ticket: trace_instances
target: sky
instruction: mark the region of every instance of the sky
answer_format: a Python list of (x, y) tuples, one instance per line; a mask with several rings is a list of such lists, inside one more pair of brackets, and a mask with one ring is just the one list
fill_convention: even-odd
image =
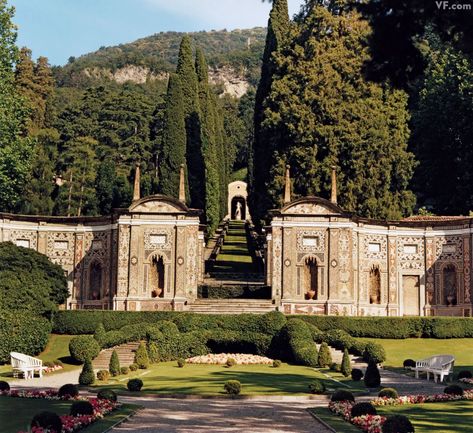
[[(16, 7), (14, 22), (18, 27), (17, 46), (28, 46), (33, 52), (33, 57), (46, 56), (52, 65), (64, 65), (70, 56), (76, 57), (98, 49), (102, 46), (110, 46), (128, 42), (163, 31), (190, 31), (248, 28), (259, 26), (266, 26), (271, 4), (260, 0), (8, 0), (9, 5)], [(298, 11), (304, 0), (288, 0), (290, 16)]]

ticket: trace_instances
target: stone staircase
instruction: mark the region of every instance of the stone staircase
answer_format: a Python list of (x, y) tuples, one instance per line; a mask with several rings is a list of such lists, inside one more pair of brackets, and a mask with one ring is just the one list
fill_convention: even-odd
[(228, 314), (251, 313), (261, 314), (276, 310), (276, 307), (271, 300), (249, 299), (198, 299), (189, 304), (189, 311), (195, 313), (218, 314)]
[(116, 350), (119, 360), (121, 367), (126, 366), (133, 364), (134, 360), (135, 353), (139, 345), (139, 342), (133, 342), (131, 343), (127, 343), (107, 349), (101, 351), (98, 356), (94, 359), (92, 363), (95, 370), (101, 370), (103, 369), (108, 370), (110, 360), (113, 350)]

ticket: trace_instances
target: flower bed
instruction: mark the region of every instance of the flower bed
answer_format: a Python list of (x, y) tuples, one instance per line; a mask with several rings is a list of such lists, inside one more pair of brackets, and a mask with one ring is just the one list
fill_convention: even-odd
[(466, 384), (473, 385), (473, 378), (461, 378), (463, 379), (459, 379), (459, 382), (465, 383)]
[(186, 362), (190, 364), (219, 364), (224, 365), (230, 357), (236, 361), (236, 364), (242, 365), (263, 364), (273, 365), (273, 360), (269, 358), (263, 356), (248, 354), (230, 354), (222, 353), (220, 354), (210, 354), (198, 356), (186, 359)]
[[(345, 420), (358, 427), (362, 430), (368, 433), (382, 433), (382, 426), (386, 419), (386, 417), (379, 415), (367, 415), (356, 417), (351, 417), (351, 409), (355, 403), (351, 401), (331, 402), (328, 405), (330, 411), (340, 416)], [(378, 397), (371, 401), (371, 404), (375, 406), (389, 406), (441, 402), (465, 400), (473, 400), (473, 390), (465, 390), (463, 395), (440, 394), (430, 395), (412, 395), (395, 398), (384, 398)]]
[[(35, 390), (12, 390), (0, 392), (1, 396), (21, 398), (46, 399), (51, 400), (79, 400), (91, 402), (94, 410), (92, 415), (78, 415), (80, 416), (64, 415), (60, 416), (63, 425), (61, 433), (74, 433), (101, 419), (122, 405), (119, 403), (108, 400), (95, 398), (75, 397), (66, 396), (60, 397), (55, 389), (41, 391)], [(47, 431), (40, 427), (36, 427), (31, 430), (31, 433), (47, 433)], [(23, 431), (17, 433), (28, 433)]]

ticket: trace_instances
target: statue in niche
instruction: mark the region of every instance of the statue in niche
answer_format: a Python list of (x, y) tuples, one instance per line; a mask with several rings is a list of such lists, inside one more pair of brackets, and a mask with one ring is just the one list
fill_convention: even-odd
[(456, 305), (457, 301), (456, 291), (456, 271), (454, 265), (448, 265), (443, 272), (444, 292), (445, 302), (447, 306)]
[(237, 202), (236, 206), (235, 219), (239, 221), (241, 220), (241, 212), (242, 214), (241, 208), (242, 206), (240, 202)]
[(379, 267), (373, 266), (370, 272), (369, 277), (369, 296), (370, 304), (380, 304), (381, 298), (381, 277)]

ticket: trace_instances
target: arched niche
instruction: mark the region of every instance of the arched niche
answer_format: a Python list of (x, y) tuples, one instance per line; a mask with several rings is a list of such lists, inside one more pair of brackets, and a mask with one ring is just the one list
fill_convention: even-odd
[(378, 265), (373, 265), (369, 273), (369, 300), (370, 304), (381, 304), (381, 275), (380, 270)]
[(319, 288), (318, 275), (319, 271), (317, 262), (316, 257), (310, 256), (305, 258), (304, 262), (303, 271), (303, 279), (305, 298), (308, 299), (317, 300), (319, 296)]
[(442, 273), (443, 299), (443, 303), (448, 306), (456, 305), (458, 301), (457, 296), (457, 280), (456, 267), (452, 264), (447, 264), (443, 269)]
[(102, 264), (98, 261), (92, 261), (89, 266), (89, 286), (87, 296), (87, 300), (100, 300), (102, 296), (103, 271)]
[(162, 256), (155, 255), (150, 259), (149, 274), (149, 292), (152, 298), (163, 298), (165, 291), (165, 266), (164, 261)]

